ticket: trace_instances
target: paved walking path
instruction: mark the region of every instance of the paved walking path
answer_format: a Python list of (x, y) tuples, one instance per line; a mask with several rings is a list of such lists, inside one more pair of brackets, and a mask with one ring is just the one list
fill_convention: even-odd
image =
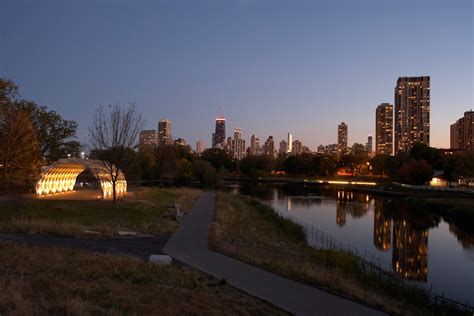
[(353, 301), (328, 293), (324, 291), (277, 275), (229, 257), (209, 250), (208, 245), (208, 235), (215, 207), (215, 193), (207, 192), (202, 195), (190, 213), (186, 215), (179, 229), (170, 239), (163, 249), (165, 253), (176, 259), (196, 268), (219, 279), (224, 279), (230, 284), (252, 295), (256, 296), (292, 313), (299, 315), (380, 315), (384, 313)]
[(56, 236), (30, 235), (19, 233), (13, 233), (9, 234), (0, 234), (0, 242), (25, 243), (29, 245), (40, 246), (50, 246), (66, 248), (74, 248), (109, 254), (132, 256), (147, 260), (151, 254), (163, 254), (162, 249), (169, 238), (168, 236), (138, 237), (128, 238), (100, 239), (92, 239)]

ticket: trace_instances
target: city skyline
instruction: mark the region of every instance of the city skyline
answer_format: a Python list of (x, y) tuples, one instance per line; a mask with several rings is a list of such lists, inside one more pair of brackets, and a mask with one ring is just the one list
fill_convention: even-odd
[[(288, 131), (315, 151), (318, 145), (337, 143), (333, 127), (343, 120), (351, 129), (349, 142), (365, 143), (368, 134), (375, 134), (372, 110), (376, 104), (393, 103), (393, 82), (397, 77), (429, 75), (431, 79), (431, 146), (448, 148), (450, 125), (473, 106), (472, 83), (472, 3), (468, 1), (439, 2), (426, 6), (422, 1), (410, 3), (411, 11), (396, 3), (374, 3), (365, 2), (337, 4), (322, 1), (296, 6), (241, 3), (188, 5), (181, 4), (159, 5), (144, 4), (136, 6), (102, 4), (79, 6), (50, 3), (42, 5), (15, 3), (6, 1), (0, 16), (7, 26), (0, 32), (7, 50), (2, 51), (6, 62), (0, 63), (0, 73), (18, 83), (24, 98), (34, 100), (79, 122), (78, 139), (86, 144), (90, 113), (97, 105), (134, 102), (147, 118), (145, 129), (155, 128), (156, 120), (164, 116), (174, 122), (173, 132), (193, 144), (200, 138), (208, 144), (217, 107), (221, 106), (229, 128), (242, 127), (247, 141), (252, 133), (263, 139), (272, 134), (276, 140), (285, 139)], [(121, 18), (134, 18), (139, 22), (124, 28)], [(176, 20), (185, 21), (173, 32), (167, 32)], [(393, 47), (393, 38), (403, 38), (403, 45)], [(22, 17), (28, 17), (31, 26), (21, 25)], [(407, 36), (414, 29), (424, 36)], [(416, 54), (402, 47), (417, 47)], [(91, 38), (81, 35), (83, 31), (97, 36)], [(122, 47), (124, 40), (131, 46)], [(280, 23), (291, 19), (292, 24)], [(59, 15), (61, 19), (47, 19)], [(198, 44), (199, 50), (190, 49)]]

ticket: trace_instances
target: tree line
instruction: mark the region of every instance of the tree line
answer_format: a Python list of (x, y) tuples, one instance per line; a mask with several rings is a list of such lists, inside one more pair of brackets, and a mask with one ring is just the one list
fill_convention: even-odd
[[(415, 144), (409, 152), (393, 156), (387, 155), (378, 155), (371, 158), (364, 145), (355, 143), (350, 151), (338, 157), (328, 154), (305, 153), (297, 155), (281, 155), (274, 157), (266, 155), (248, 156), (237, 162), (229, 153), (221, 149), (208, 149), (198, 156), (193, 153), (190, 147), (175, 144), (137, 150), (137, 138), (145, 122), (133, 103), (124, 108), (118, 106), (98, 107), (89, 127), (90, 158), (102, 160), (113, 185), (115, 198), (115, 184), (118, 180), (120, 173), (124, 173), (128, 182), (154, 183), (158, 181), (184, 185), (198, 183), (204, 186), (211, 186), (215, 184), (218, 177), (227, 174), (238, 174), (250, 177), (262, 177), (274, 173), (295, 176), (335, 176), (339, 170), (343, 169), (353, 175), (378, 176), (401, 182), (413, 184), (423, 184), (431, 178), (437, 170), (442, 170), (446, 179), (452, 182), (460, 177), (474, 177), (474, 152), (458, 152), (451, 154), (445, 154), (440, 150), (421, 144)], [(40, 167), (69, 156), (78, 157), (81, 145), (76, 139), (77, 122), (63, 118), (57, 113), (32, 101), (20, 99), (19, 86), (10, 80), (0, 78), (0, 163), (1, 189), (7, 191), (11, 185), (22, 185), (31, 187), (40, 172)]]

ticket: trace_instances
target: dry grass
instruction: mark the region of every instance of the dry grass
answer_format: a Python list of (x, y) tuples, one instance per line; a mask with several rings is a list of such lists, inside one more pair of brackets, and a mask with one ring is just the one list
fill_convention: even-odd
[[(385, 284), (372, 275), (361, 272), (356, 258), (350, 254), (331, 250), (317, 250), (309, 246), (301, 235), (297, 230), (297, 225), (288, 220), (276, 219), (272, 210), (256, 201), (242, 196), (233, 196), (227, 193), (218, 193), (218, 199), (215, 218), (210, 235), (210, 247), (215, 250), (282, 275), (325, 288), (332, 292), (350, 297), (384, 309), (396, 314), (418, 314), (423, 311), (414, 306), (409, 306), (406, 301), (400, 300), (399, 295), (406, 295), (393, 285)], [(382, 293), (391, 290), (397, 299)]]
[[(175, 218), (174, 204), (178, 203), (182, 205), (181, 210), (186, 213), (190, 210), (201, 194), (201, 190), (189, 188), (167, 188), (163, 189), (149, 188), (143, 188), (137, 191), (127, 194), (125, 198), (119, 200), (115, 203), (109, 200), (90, 200), (86, 201), (45, 199), (41, 200), (26, 200), (23, 204), (20, 216), (17, 216), (8, 201), (0, 201), (0, 231), (7, 232), (21, 232), (33, 234), (47, 234), (73, 236), (91, 236), (104, 238), (116, 236), (118, 230), (130, 230), (145, 234), (168, 235), (172, 234), (179, 225)], [(84, 232), (86, 230), (100, 232), (100, 235), (91, 235)]]
[(223, 313), (245, 315), (283, 314), (283, 312), (268, 304), (239, 291), (208, 276), (185, 267), (169, 266), (160, 266), (143, 262), (132, 258), (89, 253), (84, 251), (55, 248), (29, 247), (22, 245), (0, 244), (0, 315), (78, 315), (101, 314), (113, 315), (174, 314), (195, 314), (218, 315)]

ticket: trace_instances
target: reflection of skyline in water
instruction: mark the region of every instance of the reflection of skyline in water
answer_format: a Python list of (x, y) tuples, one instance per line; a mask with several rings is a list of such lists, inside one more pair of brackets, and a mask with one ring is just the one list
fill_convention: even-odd
[(368, 195), (356, 194), (353, 192), (347, 192), (340, 189), (337, 193), (336, 216), (336, 222), (339, 227), (343, 227), (346, 223), (347, 219), (347, 214), (349, 214), (354, 218), (358, 218), (364, 216), (370, 209), (370, 200)]
[[(328, 192), (334, 192), (332, 196), (336, 195), (336, 224), (341, 227), (345, 226), (347, 219), (347, 215), (351, 215), (353, 218), (364, 217), (371, 208), (371, 203), (373, 200), (374, 222), (374, 237), (373, 241), (376, 248), (383, 251), (390, 249), (390, 233), (394, 214), (400, 211), (402, 207), (398, 207), (392, 205), (388, 206), (386, 199), (349, 191), (329, 189)], [(233, 194), (242, 194), (255, 196), (262, 200), (285, 201), (285, 208), (287, 212), (291, 212), (294, 207), (302, 207), (311, 208), (314, 204), (327, 203), (332, 203), (333, 200), (329, 198), (325, 194), (310, 192), (312, 194), (302, 195), (301, 190), (301, 186), (287, 186), (271, 184), (260, 183), (248, 185), (233, 185), (229, 186)], [(449, 230), (465, 248), (474, 248), (474, 234), (467, 232), (463, 230), (453, 223), (449, 223)], [(408, 213), (404, 215), (406, 220), (411, 221)]]
[[(448, 297), (464, 301), (473, 300), (472, 286), (474, 278), (471, 273), (474, 261), (474, 234), (463, 229), (466, 225), (450, 223), (441, 216), (425, 212), (413, 212), (403, 199), (381, 197), (327, 187), (262, 184), (239, 187), (240, 194), (251, 195), (269, 203), (284, 216), (306, 226), (308, 242), (311, 246), (350, 250), (369, 261), (395, 273), (408, 280), (431, 287), (436, 294), (445, 293)], [(428, 246), (428, 236), (431, 242)]]
[[(373, 241), (375, 247), (382, 251), (386, 251), (390, 250), (392, 243), (391, 237), (392, 223), (393, 222), (392, 270), (408, 280), (427, 282), (428, 250), (428, 229), (419, 230), (413, 229), (405, 215), (401, 218), (391, 218), (391, 212), (387, 211), (383, 199), (375, 199), (374, 206)], [(355, 218), (364, 216), (370, 209), (370, 199), (368, 195), (350, 192), (338, 191), (337, 195), (338, 199), (336, 209), (336, 223), (341, 227), (346, 220), (346, 212)]]

